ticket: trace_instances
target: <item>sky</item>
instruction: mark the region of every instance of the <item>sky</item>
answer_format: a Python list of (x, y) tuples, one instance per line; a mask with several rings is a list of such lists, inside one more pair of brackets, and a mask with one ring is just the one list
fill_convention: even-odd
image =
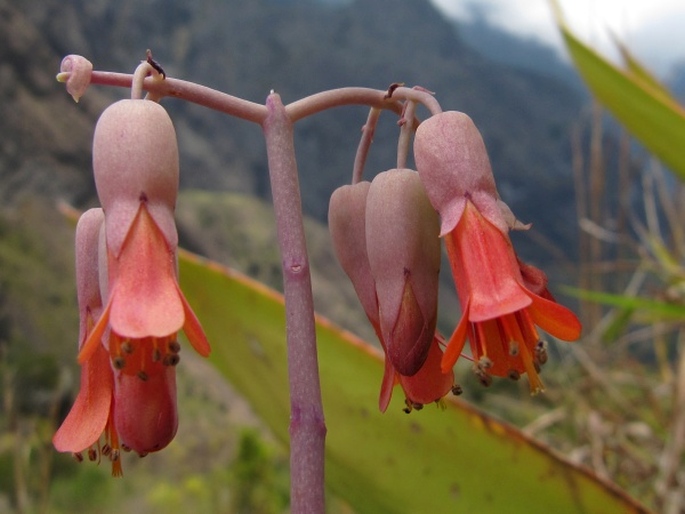
[[(685, 0), (558, 0), (570, 27), (585, 41), (597, 47), (611, 59), (616, 57), (610, 34), (615, 33), (652, 71), (664, 77), (676, 60), (685, 60)], [(563, 53), (561, 41), (554, 23), (549, 0), (431, 0), (447, 15), (467, 20), (470, 15), (469, 5), (488, 9), (487, 18), (490, 22), (516, 34), (536, 38), (557, 48)]]

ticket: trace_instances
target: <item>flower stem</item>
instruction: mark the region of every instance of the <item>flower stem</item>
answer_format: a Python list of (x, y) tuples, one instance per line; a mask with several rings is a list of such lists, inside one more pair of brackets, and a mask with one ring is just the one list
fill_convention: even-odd
[(290, 434), (291, 513), (324, 513), (324, 446), (326, 430), (322, 404), (317, 357), (313, 300), (310, 271), (305, 240), (297, 166), (295, 157), (292, 121), (286, 112), (279, 95), (272, 93), (266, 101), (267, 115), (262, 125), (265, 138), (279, 245), (282, 259), (286, 316), (287, 349), (291, 407)]

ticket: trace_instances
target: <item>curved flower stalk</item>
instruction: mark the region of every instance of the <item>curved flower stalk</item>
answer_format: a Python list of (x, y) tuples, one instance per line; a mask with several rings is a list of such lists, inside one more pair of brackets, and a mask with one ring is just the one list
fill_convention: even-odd
[[(453, 387), (454, 377), (452, 370), (442, 371), (440, 367), (442, 352), (439, 339), (435, 332), (435, 320), (437, 304), (437, 279), (439, 268), (439, 241), (437, 237), (437, 221), (434, 210), (428, 205), (416, 172), (409, 170), (392, 170), (378, 176), (374, 183), (364, 182), (340, 187), (332, 195), (329, 207), (329, 223), (335, 251), (341, 266), (350, 278), (368, 318), (375, 330), (386, 356), (384, 373), (379, 400), (379, 408), (383, 413), (389, 404), (394, 386), (399, 383), (404, 391), (408, 408), (415, 407), (441, 399)], [(405, 373), (398, 371), (398, 364)]]
[(508, 207), (499, 198), (483, 140), (470, 118), (463, 113), (445, 112), (431, 117), (420, 125), (416, 134), (414, 150), (418, 170), (429, 198), (441, 217), (441, 234), (445, 239), (449, 259), (462, 308), (462, 318), (450, 339), (442, 361), (442, 371), (452, 369), (468, 338), (474, 360), (474, 370), (482, 382), (488, 386), (492, 375), (516, 379), (527, 372), (532, 394), (544, 389), (538, 374), (540, 367), (546, 360), (545, 344), (541, 341), (536, 326), (562, 340), (573, 341), (580, 336), (581, 326), (576, 316), (568, 309), (556, 303), (547, 290), (545, 276), (541, 271), (518, 261), (507, 232), (513, 228), (526, 228), (516, 220)]
[[(174, 437), (177, 427), (175, 367), (179, 360), (178, 332), (183, 329), (197, 353), (207, 357), (210, 348), (201, 326), (178, 286), (176, 262), (177, 236), (173, 215), (178, 187), (178, 155), (174, 130), (166, 111), (155, 102), (144, 100), (121, 100), (104, 111), (96, 126), (93, 148), (93, 160), (96, 185), (104, 213), (97, 274), (92, 273), (93, 250), (88, 245), (89, 265), (84, 288), (94, 305), (96, 279), (99, 274), (98, 305), (99, 317), (90, 322), (80, 345), (79, 361), (87, 378), (97, 370), (96, 381), (86, 382), (83, 404), (88, 404), (89, 391), (96, 390), (103, 397), (107, 386), (111, 392), (110, 408), (104, 421), (103, 408), (89, 413), (98, 417), (96, 424), (80, 406), (73, 415), (85, 424), (106, 425), (108, 447), (117, 449), (118, 443), (143, 455), (164, 448)], [(79, 452), (78, 446), (85, 442), (94, 443), (95, 426), (88, 434), (68, 417), (56, 436), (56, 446), (67, 451)], [(86, 251), (82, 238), (77, 238), (77, 255)], [(112, 385), (104, 384), (105, 376), (111, 376)]]

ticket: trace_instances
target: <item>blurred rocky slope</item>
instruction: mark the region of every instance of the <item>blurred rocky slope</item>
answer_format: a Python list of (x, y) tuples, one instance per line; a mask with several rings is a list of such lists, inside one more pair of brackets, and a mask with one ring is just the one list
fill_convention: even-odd
[[(444, 108), (462, 110), (472, 116), (485, 136), (502, 195), (522, 221), (535, 221), (535, 231), (570, 256), (575, 250), (576, 229), (570, 161), (569, 128), (578, 115), (582, 103), (577, 88), (559, 79), (486, 59), (462, 41), (458, 27), (443, 19), (428, 1), (394, 2), (390, 0), (362, 0), (325, 4), (312, 0), (199, 1), (191, 3), (180, 0), (68, 0), (0, 0), (0, 203), (10, 205), (24, 194), (60, 197), (82, 208), (95, 201), (90, 168), (90, 141), (95, 119), (109, 101), (126, 96), (126, 91), (93, 86), (77, 106), (54, 80), (62, 55), (76, 52), (89, 58), (97, 68), (131, 72), (149, 47), (170, 75), (203, 83), (260, 103), (273, 88), (288, 102), (324, 89), (352, 85), (386, 88), (392, 81), (419, 84), (435, 92)], [(264, 146), (259, 128), (170, 98), (164, 102), (176, 123), (182, 160), (182, 187), (232, 191), (268, 198), (269, 192)], [(324, 221), (330, 192), (349, 178), (360, 129), (367, 113), (364, 108), (340, 108), (298, 123), (297, 144), (305, 211)], [(367, 176), (394, 166), (397, 129), (392, 115), (383, 116), (367, 167)], [(524, 240), (521, 251), (541, 262), (552, 256)]]

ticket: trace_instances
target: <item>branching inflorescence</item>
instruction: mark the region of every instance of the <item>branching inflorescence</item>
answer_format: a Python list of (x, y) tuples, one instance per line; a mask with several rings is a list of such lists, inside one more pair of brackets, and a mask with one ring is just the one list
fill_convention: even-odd
[[(78, 362), (82, 365), (81, 388), (73, 408), (53, 439), (56, 449), (73, 453), (81, 460), (84, 450), (92, 460), (109, 455), (115, 475), (121, 475), (119, 449), (132, 449), (142, 455), (164, 448), (176, 433), (175, 367), (180, 357), (176, 334), (183, 329), (197, 353), (206, 356), (211, 350), (198, 320), (179, 289), (176, 274), (176, 231), (173, 216), (178, 186), (178, 152), (172, 122), (158, 101), (170, 95), (261, 125), (265, 137), (284, 281), (291, 410), (291, 512), (323, 512), (325, 425), (319, 383), (311, 280), (304, 233), (292, 128), (297, 121), (332, 107), (356, 104), (370, 107), (354, 163), (351, 184), (336, 189), (329, 204), (329, 224), (336, 255), (352, 283), (385, 353), (385, 368), (379, 400), (380, 411), (387, 410), (395, 384), (402, 386), (407, 412), (462, 390), (454, 381), (453, 367), (469, 340), (474, 371), (483, 385), (490, 385), (493, 375), (518, 379), (526, 373), (533, 394), (543, 390), (539, 370), (548, 358), (536, 326), (566, 342), (579, 338), (581, 327), (575, 315), (552, 298), (543, 271), (519, 261), (507, 232), (525, 228), (498, 195), (483, 140), (470, 118), (461, 112), (444, 112), (432, 94), (421, 88), (408, 88), (395, 84), (385, 91), (362, 88), (344, 88), (322, 92), (284, 106), (275, 92), (260, 105), (189, 82), (169, 78), (149, 54), (132, 75), (95, 71), (85, 57), (66, 56), (58, 78), (77, 102), (90, 84), (131, 87), (131, 98), (109, 106), (98, 120), (93, 147), (95, 179), (102, 207), (83, 214), (76, 231), (77, 285), (81, 322)], [(363, 180), (364, 165), (379, 116), (384, 109), (400, 115), (397, 162), (370, 182)], [(436, 331), (441, 239), (444, 239), (462, 309), (462, 319), (448, 340)], [(414, 114), (419, 103), (432, 115), (421, 124)], [(405, 167), (412, 142), (418, 172)]]

